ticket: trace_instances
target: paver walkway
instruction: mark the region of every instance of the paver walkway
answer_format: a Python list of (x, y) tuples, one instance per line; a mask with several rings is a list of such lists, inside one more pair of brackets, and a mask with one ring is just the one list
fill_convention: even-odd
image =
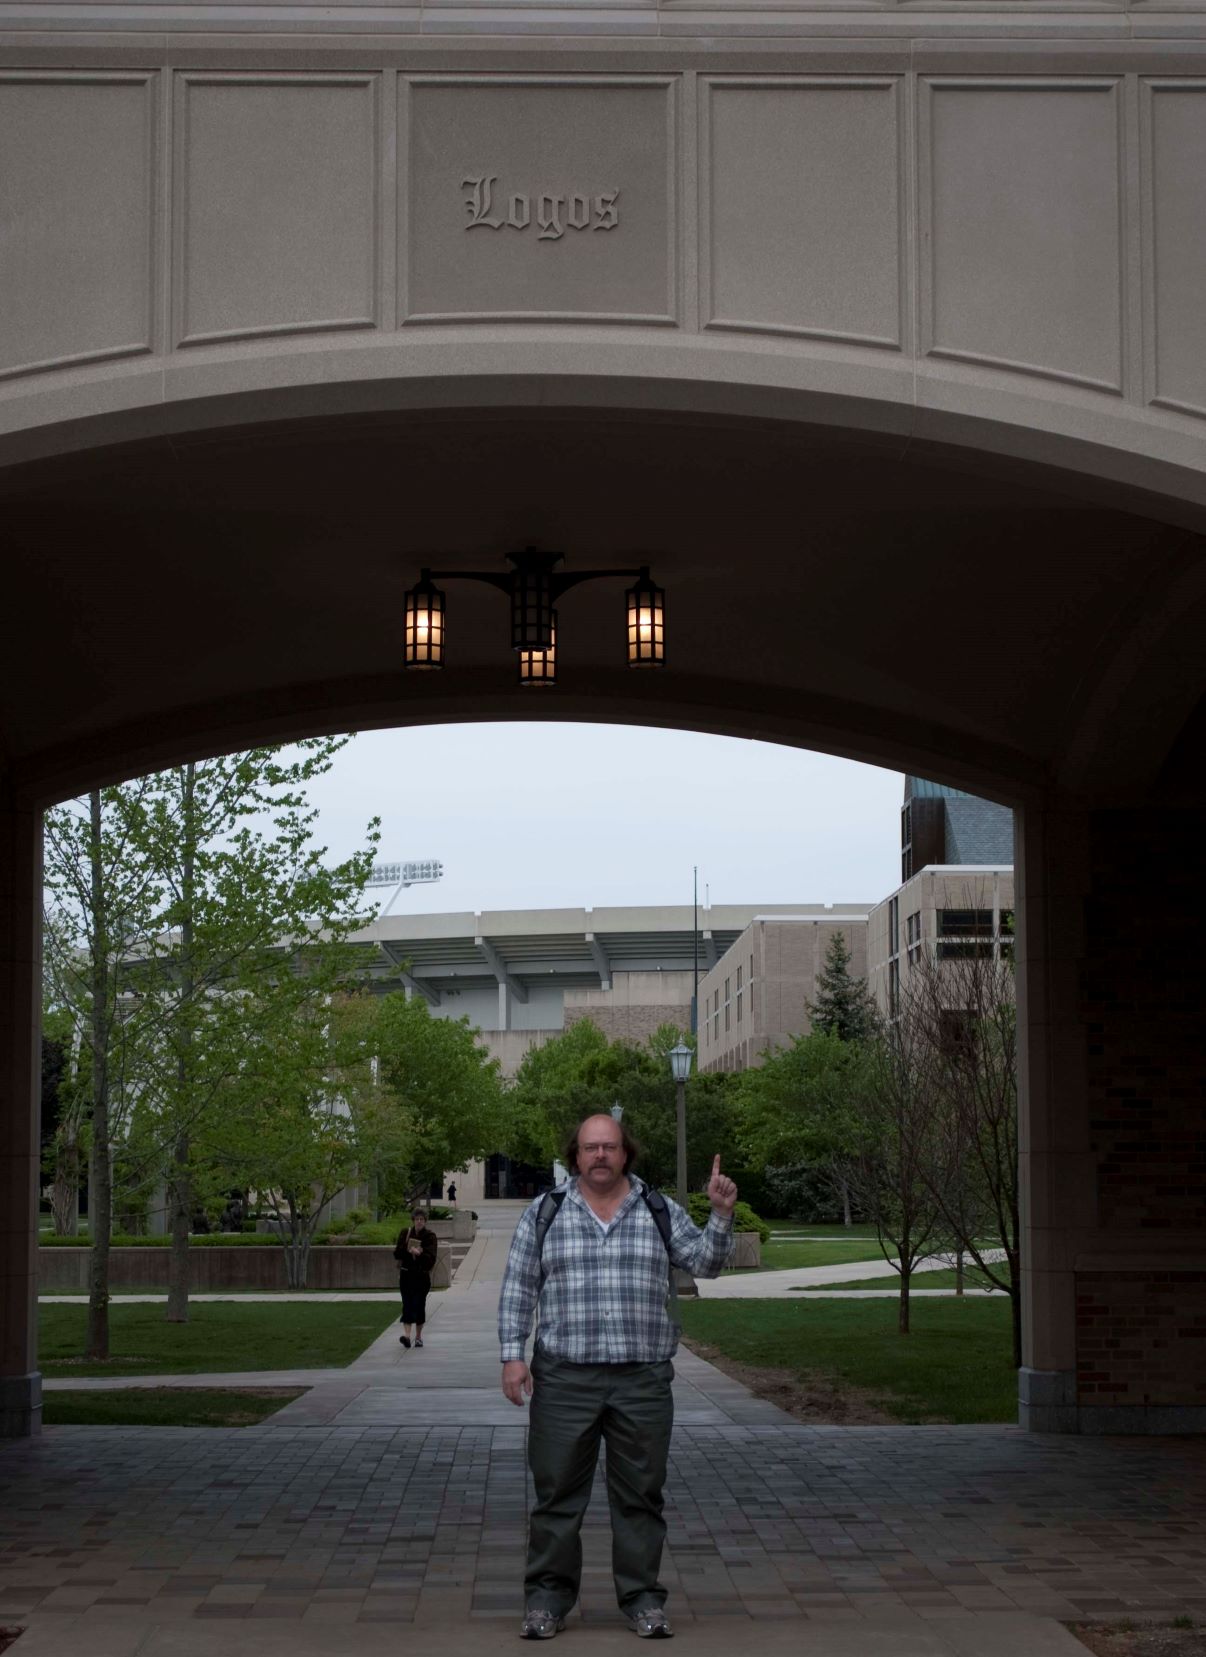
[[(253, 1648), (268, 1657), (353, 1657), (419, 1642), (469, 1657), (512, 1646), (519, 1611), (527, 1492), (523, 1416), (499, 1394), (493, 1311), (512, 1214), (491, 1215), (454, 1288), (433, 1302), (430, 1346), (407, 1354), (389, 1329), (350, 1370), (299, 1374), (313, 1389), (263, 1426), (241, 1430), (49, 1428), (41, 1439), (0, 1445), (0, 1623), (29, 1623), (11, 1657), (221, 1657)], [(703, 1657), (756, 1648), (768, 1657), (1084, 1657), (1056, 1618), (1206, 1615), (1206, 1442), (1072, 1439), (1026, 1435), (1011, 1427), (810, 1428), (792, 1421), (690, 1354), (679, 1361), (665, 1573), (680, 1634)], [(605, 1492), (598, 1481), (587, 1520), (582, 1614), (561, 1638), (589, 1656), (635, 1649), (612, 1601)]]

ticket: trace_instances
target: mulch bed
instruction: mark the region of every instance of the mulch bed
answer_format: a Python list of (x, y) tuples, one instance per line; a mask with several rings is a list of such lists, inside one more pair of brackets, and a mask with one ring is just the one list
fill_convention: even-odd
[(871, 1394), (863, 1389), (819, 1375), (797, 1375), (782, 1369), (749, 1365), (732, 1359), (710, 1345), (691, 1338), (682, 1343), (697, 1355), (746, 1387), (757, 1397), (769, 1401), (799, 1421), (814, 1425), (828, 1424), (851, 1425), (898, 1425), (897, 1419), (878, 1408)]
[(1097, 1657), (1206, 1657), (1206, 1628), (1183, 1628), (1166, 1625), (1098, 1624), (1069, 1624), (1070, 1631)]

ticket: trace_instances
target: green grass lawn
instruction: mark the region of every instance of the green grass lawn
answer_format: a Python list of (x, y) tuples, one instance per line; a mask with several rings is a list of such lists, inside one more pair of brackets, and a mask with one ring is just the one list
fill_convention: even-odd
[[(952, 1269), (915, 1271), (911, 1285), (918, 1289), (954, 1289), (956, 1285), (956, 1272)], [(839, 1283), (814, 1285), (815, 1288), (835, 1293), (853, 1289), (896, 1289), (899, 1279), (894, 1273), (891, 1278), (878, 1277), (846, 1281)], [(973, 1267), (968, 1266), (964, 1273), (964, 1284), (968, 1289), (988, 1287), (988, 1281)]]
[(43, 1397), (43, 1422), (45, 1426), (82, 1425), (230, 1427), (253, 1425), (271, 1415), (304, 1392), (306, 1388), (278, 1389), (135, 1388), (119, 1390), (46, 1392)]
[(883, 1259), (878, 1245), (873, 1236), (869, 1238), (848, 1238), (842, 1237), (816, 1242), (770, 1242), (762, 1246), (761, 1255), (763, 1269), (774, 1270), (822, 1265), (853, 1263)]
[(905, 1423), (940, 1421), (957, 1423), (1014, 1421), (1017, 1413), (1017, 1383), (1012, 1361), (1010, 1305), (1004, 1298), (946, 1299), (913, 1302), (911, 1334), (898, 1335), (896, 1300), (851, 1301), (709, 1300), (679, 1302), (685, 1333), (743, 1363), (787, 1370), (797, 1374), (819, 1373), (867, 1390), (881, 1409)]
[(397, 1302), (279, 1303), (193, 1302), (188, 1324), (167, 1324), (163, 1304), (110, 1304), (110, 1361), (98, 1364), (82, 1362), (87, 1306), (42, 1303), (39, 1309), (39, 1347), (42, 1372), (48, 1376), (175, 1374), (347, 1366), (398, 1316)]

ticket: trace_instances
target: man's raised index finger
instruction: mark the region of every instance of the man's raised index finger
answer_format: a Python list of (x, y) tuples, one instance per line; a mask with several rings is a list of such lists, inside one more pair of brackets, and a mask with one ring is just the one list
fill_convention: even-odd
[(718, 1152), (714, 1158), (712, 1173), (712, 1177), (714, 1178), (718, 1176), (720, 1172), (720, 1155)]

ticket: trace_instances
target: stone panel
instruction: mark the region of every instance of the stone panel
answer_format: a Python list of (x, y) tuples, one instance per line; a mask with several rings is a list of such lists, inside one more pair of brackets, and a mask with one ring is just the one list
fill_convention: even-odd
[(702, 315), (706, 326), (798, 334), (900, 349), (903, 340), (904, 262), (899, 82), (892, 78), (853, 80), (835, 77), (824, 80), (718, 80), (708, 84), (701, 106), (701, 260)]
[(921, 108), (920, 219), (922, 352), (984, 366), (1018, 369), (1107, 391), (1121, 391), (1124, 359), (1119, 96), (1115, 81), (960, 81), (924, 82)]
[(154, 134), (155, 78), (144, 74), (48, 75), (9, 73), (0, 78), (0, 291), (0, 375), (149, 352), (153, 336)]
[(372, 327), (378, 321), (379, 196), (376, 76), (278, 75), (256, 76), (182, 76), (177, 88), (174, 297), (177, 344), (192, 344), (255, 335)]
[(602, 79), (417, 77), (402, 83), (400, 127), (408, 152), (398, 218), (405, 321), (532, 319), (673, 323), (678, 317), (675, 81), (662, 77)]
[(1145, 88), (1145, 163), (1147, 348), (1149, 401), (1195, 414), (1206, 413), (1206, 317), (1201, 300), (1206, 287), (1206, 216), (1202, 209), (1203, 181), (1206, 177), (1206, 82), (1153, 83)]

